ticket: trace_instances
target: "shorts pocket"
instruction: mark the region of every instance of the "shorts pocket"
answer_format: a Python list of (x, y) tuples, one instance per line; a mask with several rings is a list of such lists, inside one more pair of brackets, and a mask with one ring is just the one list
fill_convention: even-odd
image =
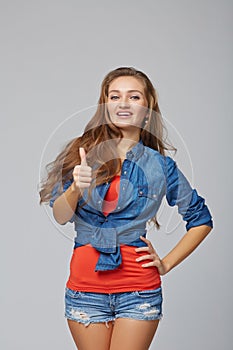
[(77, 291), (73, 290), (70, 289), (66, 287), (65, 290), (65, 295), (72, 298), (76, 299), (81, 297), (82, 296), (82, 292)]
[(140, 291), (135, 292), (136, 295), (141, 298), (150, 298), (157, 297), (161, 295), (162, 295), (162, 291), (161, 287), (159, 288), (154, 290), (150, 290)]

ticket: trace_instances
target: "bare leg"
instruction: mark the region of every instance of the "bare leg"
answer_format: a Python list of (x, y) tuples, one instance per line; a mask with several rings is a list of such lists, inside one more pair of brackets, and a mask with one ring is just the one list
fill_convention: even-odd
[(110, 345), (113, 326), (113, 322), (108, 322), (108, 328), (105, 323), (97, 323), (89, 324), (87, 327), (84, 325), (75, 321), (67, 319), (67, 322), (73, 338), (78, 350), (91, 350), (95, 349), (102, 350), (109, 350)]
[(128, 319), (126, 318), (118, 318), (115, 322), (112, 334), (110, 349), (111, 350), (148, 350), (158, 326), (160, 320), (149, 321)]

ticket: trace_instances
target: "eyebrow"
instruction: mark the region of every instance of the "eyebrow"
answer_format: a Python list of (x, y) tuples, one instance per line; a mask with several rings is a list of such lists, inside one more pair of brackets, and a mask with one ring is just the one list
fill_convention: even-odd
[[(142, 96), (143, 94), (141, 91), (137, 90), (127, 90), (128, 93), (137, 92), (141, 94)], [(116, 92), (116, 93), (120, 93), (120, 91), (118, 90), (110, 90), (109, 93)]]

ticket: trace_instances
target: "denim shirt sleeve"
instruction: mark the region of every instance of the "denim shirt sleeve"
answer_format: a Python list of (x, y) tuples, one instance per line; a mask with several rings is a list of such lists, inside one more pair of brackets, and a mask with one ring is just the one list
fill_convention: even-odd
[(69, 188), (73, 181), (74, 180), (70, 180), (66, 181), (62, 187), (62, 189), (58, 189), (60, 188), (60, 183), (56, 183), (54, 187), (53, 186), (52, 194), (51, 198), (49, 202), (50, 207), (53, 207), (53, 205), (56, 199)]
[(197, 190), (192, 188), (190, 184), (184, 175), (177, 166), (176, 162), (170, 157), (166, 155), (166, 198), (169, 205), (172, 206), (177, 205), (178, 209), (178, 213), (182, 216), (184, 221), (186, 221), (186, 229), (188, 230), (193, 227), (206, 224), (208, 226), (213, 227), (212, 217), (208, 208), (205, 203), (205, 199), (198, 194)]
[[(69, 188), (73, 181), (73, 179), (71, 180), (67, 180), (62, 187), (62, 189), (58, 189), (60, 188), (60, 184), (59, 183), (55, 184), (55, 185), (52, 191), (52, 196), (49, 202), (50, 207), (53, 207), (53, 205), (56, 199)], [(74, 222), (74, 216), (69, 220), (70, 223)]]

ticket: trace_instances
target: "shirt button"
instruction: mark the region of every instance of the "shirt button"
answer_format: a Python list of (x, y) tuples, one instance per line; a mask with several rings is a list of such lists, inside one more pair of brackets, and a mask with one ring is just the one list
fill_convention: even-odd
[(120, 207), (120, 206), (118, 206), (117, 208), (119, 211)]
[(127, 155), (127, 158), (131, 160), (133, 158), (133, 154), (132, 151), (128, 151), (130, 152), (127, 152), (126, 157)]
[(101, 200), (100, 201), (99, 199), (98, 204), (101, 204)]
[(127, 171), (124, 171), (124, 175), (128, 174), (127, 173)]
[(122, 188), (124, 192), (125, 188), (125, 187)]
[(153, 198), (156, 198), (158, 196), (155, 194), (153, 194)]
[(138, 191), (140, 192), (138, 193), (142, 195), (143, 193), (143, 191)]

